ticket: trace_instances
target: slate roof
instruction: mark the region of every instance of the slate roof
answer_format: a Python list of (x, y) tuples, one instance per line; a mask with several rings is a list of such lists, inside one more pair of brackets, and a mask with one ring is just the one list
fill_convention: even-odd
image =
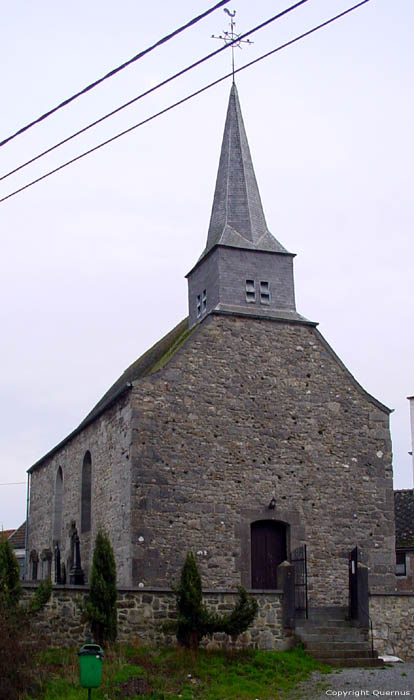
[(11, 545), (14, 549), (25, 549), (26, 524), (25, 520), (19, 528), (12, 532), (11, 536), (9, 536), (9, 541)]
[(397, 548), (414, 548), (414, 491), (412, 489), (394, 491), (395, 514), (396, 544)]
[(199, 262), (215, 245), (223, 245), (240, 248), (280, 253), (291, 255), (274, 237), (268, 230), (264, 214), (244, 125), (236, 87), (233, 82), (230, 94), (215, 190), (206, 248), (200, 257)]
[(118, 397), (119, 393), (131, 386), (132, 382), (149, 375), (156, 371), (162, 366), (162, 360), (168, 361), (180, 344), (187, 336), (188, 326), (188, 318), (187, 317), (125, 370), (121, 376), (111, 387), (81, 423), (79, 428), (83, 428), (92, 420), (103, 412), (114, 399)]
[(167, 334), (125, 370), (121, 376), (110, 388), (76, 429), (33, 465), (27, 472), (30, 473), (37, 469), (46, 459), (50, 457), (98, 417), (125, 393), (132, 388), (132, 383), (137, 380), (153, 373), (165, 365), (192, 332), (188, 328), (188, 318), (185, 318)]

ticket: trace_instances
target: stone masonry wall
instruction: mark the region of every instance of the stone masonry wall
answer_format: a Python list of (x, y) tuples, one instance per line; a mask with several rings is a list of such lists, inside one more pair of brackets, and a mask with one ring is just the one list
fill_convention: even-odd
[(398, 656), (405, 660), (414, 660), (414, 593), (397, 593), (395, 594), (373, 594), (370, 598), (370, 613), (373, 623), (374, 642), (376, 650), (381, 654), (389, 654)]
[[(315, 605), (342, 605), (348, 594), (348, 552), (358, 544), (370, 568), (370, 590), (395, 590), (394, 524), (391, 447), (388, 415), (378, 402), (363, 391), (314, 327), (231, 316), (210, 315), (198, 326), (187, 341), (163, 369), (133, 385), (132, 512), (133, 585), (169, 585), (180, 570), (188, 549), (196, 553), (204, 585), (210, 588), (251, 587), (250, 526), (256, 520), (278, 520), (288, 524), (288, 550), (307, 542), (310, 603)], [(276, 509), (269, 510), (269, 502), (275, 497)]]
[[(129, 585), (131, 568), (129, 527), (130, 517), (130, 406), (125, 398), (116, 404), (42, 463), (31, 475), (29, 531), (29, 554), (34, 548), (39, 556), (44, 548), (53, 551), (53, 528), (56, 476), (59, 466), (63, 472), (63, 508), (61, 534), (61, 561), (67, 565), (70, 558), (70, 522), (75, 519), (81, 545), (82, 566), (87, 575), (90, 565), (91, 551), (99, 526), (108, 532), (115, 553), (119, 585)], [(92, 464), (92, 527), (90, 532), (81, 533), (81, 481), (83, 460), (87, 450), (91, 452)]]
[[(175, 633), (163, 631), (163, 624), (176, 620), (176, 607), (174, 595), (170, 589), (119, 589), (118, 594), (118, 642), (140, 642), (147, 645), (167, 645), (176, 644)], [(54, 586), (52, 598), (38, 617), (37, 630), (43, 634), (52, 646), (74, 647), (84, 644), (89, 634), (87, 625), (81, 623), (80, 601), (85, 599), (88, 594), (88, 589), (84, 587)], [(259, 604), (259, 612), (252, 626), (238, 638), (235, 646), (264, 649), (285, 649), (291, 644), (292, 637), (285, 634), (282, 624), (282, 606), (283, 594), (279, 591), (269, 593), (253, 592)], [(237, 593), (233, 591), (204, 591), (204, 600), (208, 608), (222, 614), (231, 610), (237, 597)], [(204, 638), (202, 645), (209, 648), (225, 647), (233, 644), (230, 638), (223, 634), (216, 634), (212, 639)], [(29, 598), (35, 592), (35, 585), (25, 584), (25, 599)]]

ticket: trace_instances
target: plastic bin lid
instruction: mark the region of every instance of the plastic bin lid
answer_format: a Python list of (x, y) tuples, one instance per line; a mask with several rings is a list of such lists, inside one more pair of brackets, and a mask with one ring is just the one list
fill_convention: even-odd
[(93, 655), (98, 656), (103, 659), (104, 658), (104, 654), (102, 649), (99, 645), (90, 643), (82, 646), (80, 650), (77, 652), (79, 656), (82, 655)]

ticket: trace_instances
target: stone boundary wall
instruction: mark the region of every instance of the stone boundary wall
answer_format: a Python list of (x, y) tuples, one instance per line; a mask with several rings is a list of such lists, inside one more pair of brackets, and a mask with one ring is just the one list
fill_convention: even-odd
[(374, 644), (377, 651), (381, 654), (389, 654), (398, 656), (405, 660), (414, 660), (414, 593), (376, 593), (370, 595), (370, 614), (373, 624)]
[[(175, 598), (171, 589), (151, 588), (128, 589), (120, 588), (118, 592), (118, 642), (139, 642), (150, 646), (176, 644), (175, 633), (163, 630), (163, 624), (176, 620), (176, 609)], [(81, 622), (81, 604), (87, 597), (89, 590), (88, 586), (53, 586), (52, 596), (45, 608), (38, 615), (35, 628), (38, 633), (44, 635), (51, 646), (62, 647), (80, 646), (86, 642), (89, 636), (88, 626)], [(289, 647), (293, 637), (283, 628), (282, 617), (283, 591), (250, 591), (258, 601), (259, 609), (258, 614), (252, 626), (238, 638), (234, 646), (230, 637), (224, 634), (215, 634), (212, 639), (205, 638), (201, 645), (208, 648), (242, 647), (264, 649), (284, 649)], [(231, 610), (237, 598), (237, 592), (228, 590), (207, 590), (203, 592), (204, 600), (208, 608), (220, 614)], [(38, 584), (30, 583), (23, 583), (24, 599), (28, 600), (35, 592)]]

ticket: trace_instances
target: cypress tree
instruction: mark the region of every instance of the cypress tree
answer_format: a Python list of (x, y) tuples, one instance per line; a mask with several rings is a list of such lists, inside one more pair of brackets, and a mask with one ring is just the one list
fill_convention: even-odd
[(106, 641), (115, 641), (117, 634), (117, 607), (116, 568), (113, 550), (109, 539), (100, 529), (96, 538), (90, 580), (90, 593), (88, 601), (85, 606), (84, 619), (89, 622), (94, 639), (98, 644), (102, 644)]
[(247, 629), (253, 621), (257, 613), (258, 607), (257, 601), (249, 595), (243, 587), (239, 587), (239, 597), (232, 611), (224, 615), (220, 615), (213, 612), (209, 612), (202, 602), (202, 587), (201, 578), (194, 555), (190, 551), (186, 557), (181, 573), (179, 585), (174, 589), (177, 603), (178, 617), (176, 628), (176, 635), (179, 643), (189, 648), (197, 649), (203, 636), (212, 634), (216, 632), (224, 632), (230, 636), (236, 637)]
[(202, 602), (202, 589), (201, 578), (193, 552), (189, 552), (186, 557), (184, 565), (181, 572), (179, 585), (175, 590), (176, 595), (178, 612), (177, 631), (177, 639), (180, 643), (189, 648), (197, 648), (202, 637), (207, 633), (209, 620), (209, 616)]
[(0, 543), (0, 600), (4, 607), (10, 609), (16, 609), (23, 592), (20, 584), (19, 567), (15, 554), (8, 540), (3, 538)]

